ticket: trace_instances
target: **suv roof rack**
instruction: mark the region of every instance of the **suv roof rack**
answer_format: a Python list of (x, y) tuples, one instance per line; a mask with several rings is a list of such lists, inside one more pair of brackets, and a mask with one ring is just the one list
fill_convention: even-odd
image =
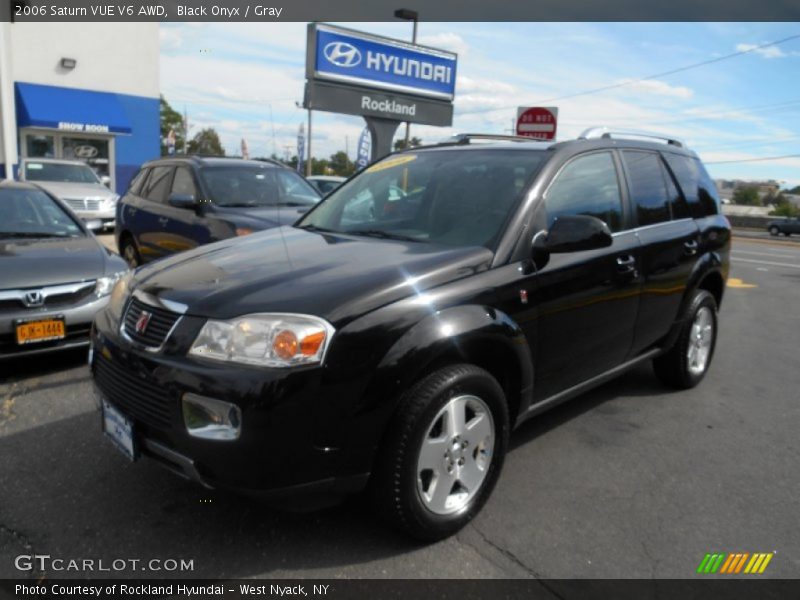
[(448, 144), (468, 144), (474, 140), (497, 141), (532, 142), (546, 142), (549, 140), (543, 140), (526, 136), (507, 135), (499, 134), (467, 133), (458, 133), (441, 143)]
[(611, 138), (615, 137), (624, 138), (642, 138), (659, 140), (671, 145), (679, 147), (686, 147), (685, 142), (678, 138), (657, 133), (644, 131), (611, 128), (603, 126), (589, 128), (582, 132), (577, 139), (588, 139)]

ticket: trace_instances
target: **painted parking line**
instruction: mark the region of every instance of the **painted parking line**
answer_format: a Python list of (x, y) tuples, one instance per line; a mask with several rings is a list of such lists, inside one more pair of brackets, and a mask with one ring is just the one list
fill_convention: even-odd
[(742, 279), (736, 278), (729, 278), (727, 282), (727, 286), (731, 288), (742, 289), (747, 289), (759, 287), (755, 284), (752, 284), (743, 282)]
[(776, 251), (766, 252), (762, 252), (747, 250), (742, 250), (737, 248), (732, 250), (733, 255), (741, 254), (761, 256), (771, 256), (779, 258), (789, 258), (796, 257), (800, 259), (800, 252), (786, 252)]
[(736, 257), (732, 257), (732, 261), (738, 262), (751, 263), (755, 264), (776, 266), (796, 269), (800, 269), (800, 264), (796, 264), (780, 262), (759, 260), (752, 259), (748, 259)]

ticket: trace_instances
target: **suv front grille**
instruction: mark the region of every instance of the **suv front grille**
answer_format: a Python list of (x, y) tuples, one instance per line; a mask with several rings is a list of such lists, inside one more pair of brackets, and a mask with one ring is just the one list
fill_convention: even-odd
[[(123, 323), (124, 333), (134, 342), (147, 347), (158, 348), (162, 346), (174, 326), (180, 317), (180, 315), (164, 309), (151, 306), (142, 302), (134, 297), (128, 306)], [(142, 332), (136, 330), (145, 310), (150, 315)]]
[(171, 425), (172, 406), (170, 394), (154, 382), (134, 374), (128, 369), (106, 358), (99, 352), (94, 355), (93, 367), (95, 382), (105, 397), (114, 405), (135, 419), (155, 428), (165, 430), (169, 429)]

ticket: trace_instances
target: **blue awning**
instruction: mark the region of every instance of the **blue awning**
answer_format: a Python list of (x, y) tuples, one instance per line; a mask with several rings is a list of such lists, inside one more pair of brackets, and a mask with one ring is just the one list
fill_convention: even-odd
[(38, 127), (78, 133), (107, 133), (130, 134), (132, 130), (129, 120), (116, 94), (111, 93), (16, 82), (15, 86), (18, 127)]

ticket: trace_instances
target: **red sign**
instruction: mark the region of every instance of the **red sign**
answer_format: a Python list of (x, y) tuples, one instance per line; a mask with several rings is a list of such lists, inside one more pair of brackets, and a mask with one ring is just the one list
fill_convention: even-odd
[(519, 107), (516, 128), (516, 135), (523, 136), (546, 140), (553, 140), (556, 136), (558, 107)]

